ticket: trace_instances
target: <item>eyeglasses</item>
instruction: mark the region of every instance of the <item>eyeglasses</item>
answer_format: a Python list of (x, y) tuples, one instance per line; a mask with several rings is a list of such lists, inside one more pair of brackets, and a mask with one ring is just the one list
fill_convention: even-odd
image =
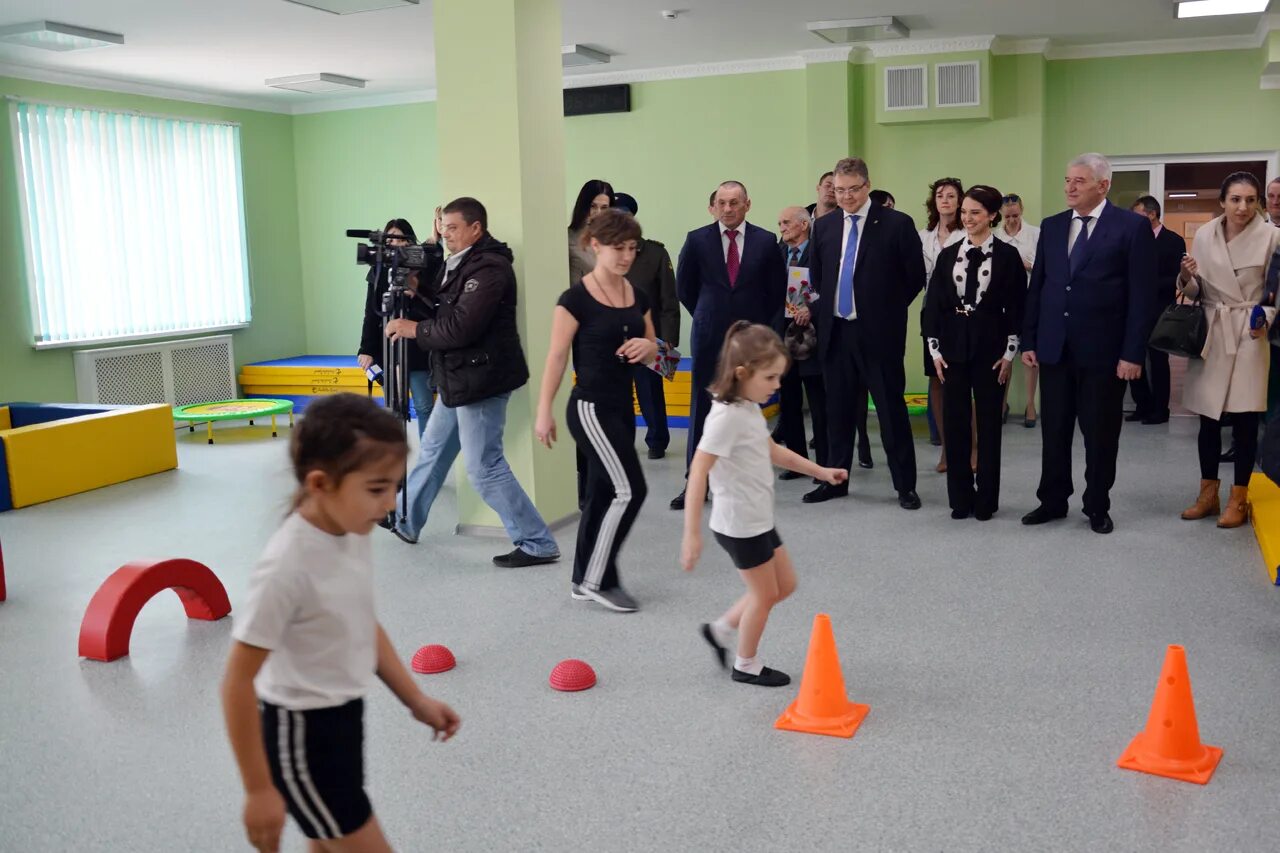
[(868, 183), (864, 183), (855, 187), (841, 188), (838, 187), (834, 189), (834, 194), (838, 196), (853, 195), (864, 191), (869, 185)]
[(1021, 204), (1022, 200), (1020, 196), (1016, 194), (1010, 194), (1003, 196), (1002, 203), (1007, 204), (1014, 203)]

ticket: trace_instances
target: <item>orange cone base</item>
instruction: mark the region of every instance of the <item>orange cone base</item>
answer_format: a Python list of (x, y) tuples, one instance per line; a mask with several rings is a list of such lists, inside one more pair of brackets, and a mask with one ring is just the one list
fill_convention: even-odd
[(1210, 780), (1223, 754), (1223, 749), (1203, 744), (1203, 754), (1198, 758), (1184, 761), (1171, 759), (1152, 754), (1145, 744), (1145, 732), (1140, 732), (1132, 741), (1117, 763), (1117, 767), (1204, 785)]
[(870, 710), (870, 706), (848, 702), (846, 713), (836, 716), (827, 716), (816, 718), (803, 714), (798, 709), (799, 699), (790, 705), (780, 716), (775, 723), (775, 729), (806, 733), (851, 738), (866, 717)]

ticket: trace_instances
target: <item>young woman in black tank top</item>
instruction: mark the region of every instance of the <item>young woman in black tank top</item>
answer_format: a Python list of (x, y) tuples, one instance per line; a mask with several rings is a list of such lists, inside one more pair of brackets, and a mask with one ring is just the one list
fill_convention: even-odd
[(634, 260), (641, 229), (630, 214), (614, 209), (597, 215), (583, 230), (584, 247), (594, 250), (597, 261), (594, 269), (561, 295), (553, 315), (551, 338), (535, 425), (535, 436), (549, 448), (557, 437), (552, 408), (571, 351), (577, 379), (567, 408), (566, 421), (574, 440), (587, 459), (585, 498), (579, 525), (571, 590), (575, 600), (593, 600), (617, 612), (633, 612), (638, 606), (618, 582), (617, 555), (648, 492), (635, 449), (635, 419), (632, 401), (632, 365), (652, 362), (658, 350), (647, 299), (627, 282), (625, 276)]

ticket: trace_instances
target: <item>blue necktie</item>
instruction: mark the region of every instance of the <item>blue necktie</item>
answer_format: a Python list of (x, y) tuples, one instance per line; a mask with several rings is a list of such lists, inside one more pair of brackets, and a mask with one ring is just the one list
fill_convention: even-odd
[(1091, 216), (1083, 216), (1079, 218), (1082, 224), (1081, 230), (1071, 250), (1069, 257), (1070, 274), (1074, 275), (1082, 262), (1089, 237), (1089, 224), (1093, 217)]
[(854, 266), (858, 237), (858, 215), (849, 215), (850, 229), (842, 263), (839, 272), (837, 292), (837, 313), (846, 318), (854, 313), (853, 281)]

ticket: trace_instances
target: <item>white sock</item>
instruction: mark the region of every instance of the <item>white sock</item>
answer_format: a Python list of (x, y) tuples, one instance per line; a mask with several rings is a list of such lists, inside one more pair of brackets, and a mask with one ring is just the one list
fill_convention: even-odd
[(710, 624), (711, 629), (713, 636), (720, 645), (725, 647), (729, 646), (734, 634), (734, 629), (722, 618), (720, 618)]
[(749, 658), (744, 658), (736, 655), (734, 668), (739, 671), (753, 675), (759, 675), (764, 667), (759, 661), (757, 656)]

